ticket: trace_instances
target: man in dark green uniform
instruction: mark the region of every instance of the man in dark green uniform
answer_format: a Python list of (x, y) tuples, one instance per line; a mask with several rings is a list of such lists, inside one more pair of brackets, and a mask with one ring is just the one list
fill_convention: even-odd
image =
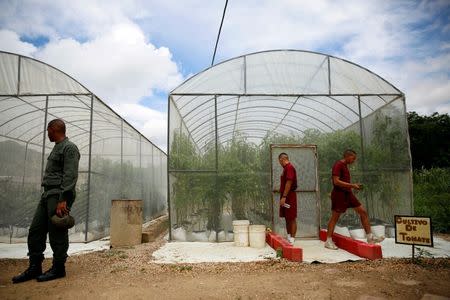
[[(52, 219), (56, 215), (61, 218), (67, 217), (70, 209), (76, 197), (75, 188), (78, 176), (78, 168), (80, 156), (79, 151), (76, 145), (69, 141), (65, 134), (65, 124), (63, 120), (56, 119), (49, 122), (47, 127), (48, 137), (51, 142), (55, 142), (55, 146), (49, 155), (42, 183), (44, 191), (42, 195), (30, 227), (28, 237), (28, 245), (29, 267), (21, 274), (13, 278), (14, 283), (24, 282), (33, 279), (40, 281), (46, 281), (55, 279), (65, 277), (65, 265), (69, 244), (67, 227), (58, 226)], [(44, 258), (43, 254), (46, 247), (46, 242), (48, 232), (51, 247), (53, 251), (53, 263), (51, 268), (42, 275), (42, 262)]]

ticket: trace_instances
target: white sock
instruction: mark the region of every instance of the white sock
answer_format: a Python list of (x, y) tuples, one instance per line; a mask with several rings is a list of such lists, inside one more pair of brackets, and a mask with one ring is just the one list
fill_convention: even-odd
[(331, 237), (327, 237), (327, 242), (332, 242), (332, 238)]
[(368, 233), (367, 235), (366, 233), (367, 239), (372, 239), (373, 235), (372, 233)]
[(291, 237), (291, 235), (289, 234), (287, 234), (287, 238), (290, 239)]

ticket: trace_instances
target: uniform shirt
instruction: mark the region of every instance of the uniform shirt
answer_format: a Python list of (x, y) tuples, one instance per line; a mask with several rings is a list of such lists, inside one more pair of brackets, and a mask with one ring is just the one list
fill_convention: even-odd
[(80, 155), (79, 151), (76, 145), (73, 143), (66, 137), (63, 141), (55, 144), (48, 158), (42, 182), (42, 185), (47, 193), (48, 194), (60, 194), (60, 201), (73, 201), (75, 197), (75, 188), (78, 177), (78, 170)]
[(290, 180), (292, 181), (291, 189), (288, 194), (289, 197), (290, 192), (295, 191), (297, 188), (297, 176), (295, 167), (290, 163), (289, 163), (283, 167), (283, 171), (282, 175), (280, 179), (280, 193), (282, 198), (286, 184), (287, 181)]
[[(351, 179), (350, 173), (346, 163), (345, 163), (340, 160), (339, 160), (337, 161), (336, 161), (332, 168), (332, 176), (338, 176), (341, 181), (348, 183), (350, 183)], [(346, 191), (351, 191), (351, 188), (347, 188), (335, 185), (333, 181), (333, 185), (335, 190)]]

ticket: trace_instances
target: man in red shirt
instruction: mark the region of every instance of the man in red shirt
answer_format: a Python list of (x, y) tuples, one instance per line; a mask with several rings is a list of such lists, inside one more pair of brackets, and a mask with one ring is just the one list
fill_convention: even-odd
[(280, 196), (281, 194), (279, 216), (285, 218), (286, 224), (286, 230), (288, 235), (288, 239), (291, 244), (294, 244), (297, 229), (297, 225), (296, 221), (297, 215), (297, 199), (295, 190), (297, 189), (297, 176), (296, 171), (293, 165), (289, 161), (289, 156), (285, 153), (281, 153), (278, 158), (280, 164), (283, 168), (283, 171), (280, 182)]
[(372, 234), (368, 214), (362, 205), (352, 192), (352, 189), (360, 190), (363, 186), (360, 184), (352, 184), (348, 166), (356, 161), (357, 155), (355, 151), (349, 149), (344, 152), (343, 159), (336, 161), (332, 169), (332, 173), (333, 189), (331, 194), (332, 206), (332, 215), (328, 224), (327, 239), (325, 243), (325, 248), (336, 250), (338, 249), (332, 240), (332, 236), (336, 224), (341, 214), (345, 212), (348, 208), (352, 208), (359, 214), (361, 221), (366, 233), (368, 243), (377, 243), (383, 241), (384, 237), (377, 237)]

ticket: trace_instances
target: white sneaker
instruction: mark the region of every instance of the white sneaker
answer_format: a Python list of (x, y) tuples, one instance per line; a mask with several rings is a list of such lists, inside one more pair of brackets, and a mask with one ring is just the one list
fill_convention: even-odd
[(385, 238), (384, 236), (378, 237), (373, 234), (369, 234), (368, 236), (367, 234), (367, 243), (370, 244), (381, 243)]
[(290, 236), (288, 238), (288, 242), (293, 245), (294, 245), (295, 241), (295, 238), (294, 238)]
[(332, 240), (327, 240), (325, 243), (325, 248), (333, 250), (338, 250), (338, 248)]

